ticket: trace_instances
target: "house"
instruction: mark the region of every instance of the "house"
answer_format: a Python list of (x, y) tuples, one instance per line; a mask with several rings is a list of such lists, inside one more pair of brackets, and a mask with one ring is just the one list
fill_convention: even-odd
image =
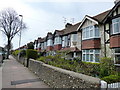
[(81, 41), (81, 37), (78, 35), (77, 30), (77, 29), (80, 24), (80, 23), (80, 22), (73, 25), (69, 23), (68, 22), (65, 26), (65, 29), (61, 30), (62, 34), (61, 33), (62, 41), (62, 46), (61, 51), (68, 51), (69, 53), (67, 55), (68, 58), (72, 58), (81, 57), (81, 47), (80, 43)]
[(54, 35), (53, 33), (54, 46), (54, 51), (56, 51), (61, 50), (62, 46), (62, 39), (63, 31), (61, 30), (62, 31), (59, 30), (55, 30)]
[(106, 38), (105, 42), (106, 42), (105, 44), (106, 56), (110, 56), (114, 59), (114, 63), (119, 64), (120, 64), (120, 0), (116, 0), (115, 2), (115, 6), (112, 8), (103, 21), (104, 25), (105, 37)]
[(100, 57), (103, 57), (105, 52), (104, 48), (105, 44), (104, 39), (104, 24), (103, 26), (102, 21), (109, 12), (111, 10), (107, 10), (109, 11), (106, 11), (93, 17), (86, 15), (83, 19), (81, 23), (78, 28), (78, 32), (82, 33), (81, 34), (82, 40), (81, 44), (82, 52), (82, 61), (89, 62), (99, 62)]
[(55, 30), (53, 34), (50, 32), (49, 32), (46, 34), (48, 35), (43, 38), (39, 38), (36, 40), (34, 42), (35, 49), (42, 53), (43, 56), (56, 54), (56, 51), (68, 51), (67, 57), (68, 59), (73, 58), (79, 57), (83, 60), (81, 61), (90, 62), (99, 62), (100, 58), (103, 57), (111, 57), (114, 59), (114, 63), (116, 63), (120, 62), (120, 0), (116, 0), (115, 2), (115, 6), (111, 9), (101, 13), (95, 16), (92, 16), (86, 15), (81, 22), (79, 22), (73, 25), (69, 23), (66, 24), (64, 29), (60, 30)]

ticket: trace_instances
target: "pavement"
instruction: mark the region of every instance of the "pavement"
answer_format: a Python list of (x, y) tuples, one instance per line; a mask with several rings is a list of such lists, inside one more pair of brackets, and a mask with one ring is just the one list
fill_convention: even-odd
[[(0, 74), (2, 70), (2, 74), (0, 76), (0, 82), (2, 79), (2, 88), (51, 88), (42, 81), (35, 75), (31, 72), (30, 73), (29, 69), (25, 67), (14, 59), (11, 55), (10, 58), (5, 60), (4, 59), (4, 64), (3, 64), (1, 69), (0, 67)], [(0, 83), (1, 84), (1, 81)], [(0, 86), (1, 88), (1, 85)]]

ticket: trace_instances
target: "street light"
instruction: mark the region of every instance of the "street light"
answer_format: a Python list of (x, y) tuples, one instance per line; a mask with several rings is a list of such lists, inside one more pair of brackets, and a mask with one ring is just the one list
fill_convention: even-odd
[(21, 39), (21, 35), (22, 25), (23, 19), (23, 15), (19, 15), (20, 18), (21, 16), (21, 22), (20, 26), (21, 24), (20, 28), (21, 30), (20, 31), (19, 44), (19, 55), (18, 53), (19, 57), (18, 55), (18, 61), (20, 58), (20, 49)]

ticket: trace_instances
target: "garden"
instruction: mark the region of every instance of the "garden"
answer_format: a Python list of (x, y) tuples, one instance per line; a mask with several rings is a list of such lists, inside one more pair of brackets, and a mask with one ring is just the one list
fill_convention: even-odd
[(55, 52), (57, 53), (53, 56), (41, 56), (41, 53), (39, 53), (35, 50), (31, 49), (26, 49), (28, 50), (21, 50), (19, 51), (17, 50), (12, 53), (15, 56), (17, 56), (19, 53), (21, 57), (25, 57), (29, 59), (30, 58), (40, 61), (41, 61), (47, 64), (57, 67), (68, 70), (73, 71), (79, 73), (80, 73), (91, 76), (100, 78), (101, 79), (109, 83), (120, 82), (120, 73), (117, 72), (115, 68), (115, 66), (113, 60), (110, 59), (112, 58), (106, 57), (101, 58), (100, 63), (84, 62), (79, 59), (81, 58), (76, 58), (69, 60), (68, 61), (65, 57), (64, 59), (64, 56), (66, 52), (59, 52), (61, 51)]

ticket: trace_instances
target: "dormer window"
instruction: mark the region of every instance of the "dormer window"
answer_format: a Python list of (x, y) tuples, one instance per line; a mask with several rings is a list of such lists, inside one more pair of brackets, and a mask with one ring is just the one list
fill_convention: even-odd
[(89, 26), (82, 29), (82, 37), (83, 35), (82, 40), (84, 40), (94, 38), (99, 38), (100, 34), (98, 26)]
[(113, 28), (112, 30), (112, 34), (116, 34), (120, 33), (120, 17), (118, 18), (116, 18), (112, 20), (112, 24)]

